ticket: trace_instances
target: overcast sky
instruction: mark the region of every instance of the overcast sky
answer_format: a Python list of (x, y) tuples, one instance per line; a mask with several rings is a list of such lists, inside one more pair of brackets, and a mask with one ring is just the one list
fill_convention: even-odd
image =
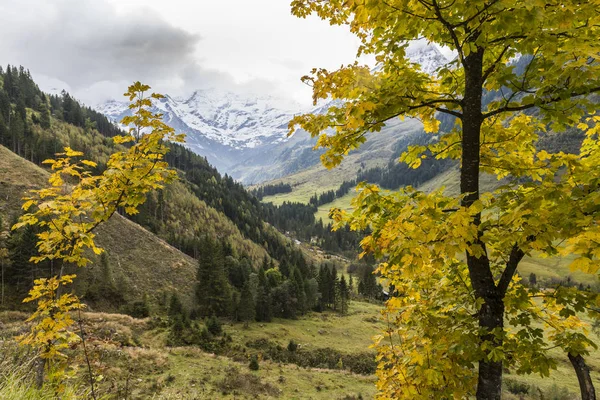
[(22, 64), (31, 71), (44, 90), (65, 88), (87, 103), (92, 105), (110, 98), (119, 98), (129, 83), (137, 79), (164, 93), (179, 95), (198, 89), (215, 86), (232, 90), (274, 94), (306, 104), (310, 102), (310, 90), (300, 82), (300, 77), (315, 67), (335, 68), (353, 61), (359, 42), (343, 27), (334, 27), (317, 18), (299, 19), (290, 14), (289, 0), (0, 0), (0, 64)]

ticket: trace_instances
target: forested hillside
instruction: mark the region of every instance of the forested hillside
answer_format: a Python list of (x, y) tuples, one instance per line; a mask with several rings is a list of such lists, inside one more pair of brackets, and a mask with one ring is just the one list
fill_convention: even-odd
[[(301, 349), (294, 341), (272, 341), (246, 333), (232, 337), (237, 328), (223, 327), (224, 322), (263, 323), (275, 321), (273, 332), (283, 320), (306, 318), (308, 328), (324, 326), (320, 318), (304, 316), (314, 310), (343, 318), (350, 313), (350, 301), (358, 296), (373, 300), (381, 298), (382, 288), (377, 283), (370, 267), (361, 266), (365, 278), (355, 280), (345, 272), (345, 263), (323, 261), (278, 230), (285, 226), (288, 236), (298, 237), (297, 228), (307, 226), (301, 233), (311, 239), (309, 232), (318, 231), (326, 238), (328, 233), (322, 225), (316, 224), (311, 211), (305, 219), (295, 215), (294, 208), (266, 206), (229, 177), (223, 177), (203, 159), (177, 145), (169, 144), (168, 164), (177, 170), (179, 180), (151, 193), (139, 213), (127, 218), (118, 213), (94, 229), (95, 242), (106, 251), (99, 255), (87, 254), (93, 263), (83, 268), (51, 258), (38, 263), (32, 263), (41, 230), (35, 225), (14, 230), (10, 228), (22, 213), (23, 198), (28, 191), (48, 186), (49, 171), (31, 161), (43, 160), (48, 152), (68, 146), (86, 148), (85, 157), (98, 162), (98, 166), (88, 163), (95, 173), (102, 174), (112, 168), (107, 156), (128, 149), (123, 145), (115, 145), (109, 137), (90, 124), (83, 128), (65, 121), (60, 112), (49, 114), (49, 127), (41, 126), (39, 111), (26, 107), (22, 121), (25, 134), (21, 136), (4, 135), (0, 151), (0, 263), (2, 267), (0, 336), (4, 353), (17, 355), (10, 339), (15, 332), (27, 330), (24, 314), (14, 310), (29, 311), (32, 307), (21, 302), (37, 279), (36, 285), (57, 274), (66, 278), (72, 273), (78, 274), (73, 289), (87, 307), (87, 314), (78, 316), (81, 337), (95, 345), (85, 354), (95, 358), (94, 366), (104, 370), (103, 380), (96, 383), (96, 390), (113, 395), (116, 388), (127, 397), (143, 398), (159, 389), (142, 381), (157, 374), (143, 364), (148, 355), (142, 347), (152, 347), (151, 353), (162, 355), (169, 376), (182, 373), (178, 368), (180, 357), (168, 355), (165, 346), (176, 347), (185, 346), (196, 354), (193, 363), (203, 360), (201, 350), (227, 355), (226, 364), (231, 368), (250, 353), (257, 368), (270, 368), (263, 354), (281, 363), (348, 371), (358, 374), (372, 374), (375, 366), (372, 352), (327, 343)], [(371, 378), (366, 376), (349, 379), (343, 372), (332, 372), (327, 381), (350, 382), (333, 389), (319, 386), (306, 388), (307, 392), (369, 393)], [(363, 305), (352, 322), (363, 331), (371, 332), (374, 322), (364, 323), (376, 306)], [(292, 390), (281, 381), (266, 384), (252, 380), (247, 389), (278, 393)], [(208, 388), (211, 393), (228, 393), (230, 389), (218, 380), (230, 378), (232, 371), (219, 369)], [(318, 374), (310, 373), (305, 377), (290, 377), (306, 386)], [(6, 389), (6, 376), (0, 374), (0, 393), (15, 393), (15, 389)], [(12, 100), (7, 111), (10, 119), (20, 117)], [(128, 350), (120, 356), (113, 352), (115, 345)], [(105, 312), (125, 313), (139, 319), (110, 315)], [(77, 182), (73, 179), (60, 189), (66, 191)], [(25, 382), (31, 371), (16, 374)], [(300, 329), (290, 337), (306, 334), (306, 329)], [(127, 374), (122, 374), (123, 362), (130, 366)], [(43, 93), (37, 92), (42, 102), (50, 100)], [(21, 157), (8, 148), (23, 149)], [(24, 85), (35, 85), (32, 80), (24, 80)], [(36, 148), (37, 143), (46, 143), (45, 147)], [(137, 383), (129, 384), (133, 376)]]
[[(203, 158), (176, 144), (168, 144), (167, 163), (179, 172), (179, 181), (149, 195), (137, 214), (128, 218), (150, 231), (146, 231), (116, 215), (116, 221), (98, 230), (99, 242), (106, 246), (108, 256), (102, 259), (96, 258), (95, 267), (84, 273), (78, 288), (88, 302), (102, 309), (119, 309), (135, 313), (148, 306), (142, 303), (164, 304), (172, 294), (180, 295), (188, 310), (201, 308), (202, 296), (194, 294), (204, 292), (198, 285), (210, 283), (206, 288), (227, 304), (224, 309), (210, 313), (237, 318), (238, 308), (248, 282), (264, 273), (270, 280), (261, 304), (256, 305), (257, 310), (273, 307), (275, 316), (293, 317), (317, 306), (319, 264), (287, 236), (315, 242), (333, 251), (356, 250), (359, 236), (344, 229), (333, 234), (328, 227), (315, 221), (312, 208), (301, 204), (288, 204), (281, 206), (264, 205), (241, 185), (228, 176), (223, 176)], [(81, 105), (65, 92), (60, 96), (48, 96), (41, 92), (25, 68), (8, 67), (0, 74), (3, 84), (0, 90), (0, 142), (3, 146), (2, 193), (7, 199), (0, 212), (6, 237), (3, 243), (8, 249), (6, 278), (11, 287), (13, 303), (26, 292), (35, 277), (49, 274), (59, 266), (31, 264), (28, 260), (32, 253), (36, 233), (29, 228), (24, 231), (12, 231), (8, 229), (19, 215), (20, 200), (27, 190), (43, 186), (47, 175), (33, 164), (52, 157), (66, 146), (84, 152), (85, 157), (97, 163), (94, 173), (102, 172), (109, 155), (123, 147), (114, 144), (111, 137), (122, 132), (104, 117), (87, 107)], [(185, 272), (178, 274), (160, 272), (162, 268), (174, 268), (181, 264)], [(179, 284), (160, 284), (161, 277), (173, 277)], [(163, 248), (177, 259), (161, 253)], [(19, 160), (17, 154), (31, 162)]]

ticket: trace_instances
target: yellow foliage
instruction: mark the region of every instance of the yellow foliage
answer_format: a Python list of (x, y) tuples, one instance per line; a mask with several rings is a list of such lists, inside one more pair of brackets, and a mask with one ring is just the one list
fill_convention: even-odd
[[(468, 398), (476, 393), (476, 363), (514, 367), (518, 373), (538, 373), (546, 377), (556, 365), (546, 350), (553, 345), (573, 354), (585, 354), (592, 345), (578, 315), (599, 301), (595, 294), (565, 288), (547, 292), (524, 286), (517, 275), (520, 259), (534, 252), (549, 257), (565, 254), (576, 255), (570, 268), (596, 274), (600, 268), (600, 119), (592, 93), (600, 92), (599, 0), (564, 2), (501, 0), (391, 0), (387, 1), (351, 0), (292, 0), (292, 13), (301, 18), (314, 14), (332, 24), (348, 26), (361, 42), (357, 56), (370, 53), (379, 63), (373, 70), (355, 63), (333, 71), (315, 69), (302, 80), (313, 86), (313, 101), (330, 98), (339, 100), (324, 114), (296, 116), (289, 124), (290, 134), (300, 127), (318, 139), (316, 147), (326, 149), (321, 159), (328, 169), (335, 166), (366, 140), (367, 133), (376, 132), (396, 117), (420, 118), (426, 131), (435, 134), (427, 146), (412, 146), (399, 159), (414, 168), (420, 167), (424, 157), (449, 158), (461, 162), (461, 195), (447, 198), (442, 192), (422, 193), (408, 187), (396, 193), (381, 192), (371, 185), (359, 185), (353, 213), (332, 212), (338, 227), (347, 223), (353, 229), (369, 233), (361, 242), (364, 252), (386, 261), (377, 268), (381, 277), (394, 286), (396, 294), (385, 307), (388, 329), (377, 338), (380, 399)], [(405, 55), (408, 45), (418, 39), (450, 48), (456, 57), (430, 74), (424, 72)], [(579, 154), (551, 153), (539, 149), (538, 139), (548, 131), (557, 132), (575, 126), (586, 134)], [(481, 193), (478, 183), (481, 172), (491, 174), (506, 183), (494, 192)], [(499, 398), (498, 373), (490, 373), (481, 382), (485, 387), (479, 398)], [(532, 321), (548, 321), (543, 329), (533, 327)], [(440, 131), (440, 115), (449, 123)]]
[[(83, 266), (91, 262), (85, 255), (86, 248), (98, 255), (104, 250), (95, 245), (94, 228), (106, 221), (120, 208), (131, 214), (137, 213), (137, 207), (145, 201), (147, 193), (175, 180), (177, 176), (163, 159), (168, 149), (164, 141), (183, 141), (183, 135), (176, 135), (174, 129), (162, 122), (161, 115), (148, 111), (151, 103), (145, 93), (150, 87), (137, 82), (128, 88), (126, 95), (131, 101), (132, 116), (125, 117), (121, 123), (131, 126), (128, 136), (114, 136), (114, 143), (133, 143), (126, 149), (111, 155), (102, 174), (93, 176), (88, 168), (96, 168), (96, 163), (86, 160), (76, 160), (84, 154), (66, 147), (56, 160), (45, 160), (53, 171), (49, 179), (50, 187), (34, 191), (26, 198), (22, 207), (26, 212), (12, 228), (16, 229), (28, 225), (36, 225), (42, 228), (37, 245), (38, 255), (31, 258), (32, 262), (59, 259), (63, 262)], [(59, 296), (62, 287), (71, 284), (76, 275), (64, 275), (45, 279), (37, 279), (25, 302), (37, 301), (37, 309), (29, 319), (33, 324), (30, 333), (19, 338), (21, 344), (34, 347), (48, 364), (56, 366), (49, 377), (61, 381), (66, 367), (63, 350), (77, 343), (80, 337), (69, 330), (73, 322), (69, 312), (83, 308), (78, 298), (69, 292)], [(161, 95), (151, 94), (151, 98), (159, 99)]]

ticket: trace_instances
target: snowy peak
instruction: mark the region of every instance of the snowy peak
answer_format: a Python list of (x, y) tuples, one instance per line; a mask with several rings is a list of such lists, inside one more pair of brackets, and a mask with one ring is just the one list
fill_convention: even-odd
[(419, 64), (421, 68), (421, 70), (429, 74), (434, 74), (437, 69), (449, 62), (449, 61), (434, 44), (430, 44), (416, 43), (416, 44), (409, 46), (406, 52), (407, 57), (414, 63)]
[[(256, 96), (246, 95), (213, 89), (195, 91), (188, 97), (167, 97), (153, 102), (155, 110), (162, 113), (165, 122), (170, 123), (174, 121), (180, 122), (181, 130), (191, 135), (197, 134), (221, 144), (238, 149), (255, 147), (264, 144), (282, 141), (287, 137), (287, 124), (295, 112), (301, 110), (301, 106), (270, 96)], [(99, 111), (116, 120), (127, 112), (127, 103), (114, 101), (104, 103), (98, 107)]]
[[(435, 75), (437, 69), (447, 64), (449, 61), (435, 45), (423, 43), (424, 42), (415, 42), (406, 48), (406, 57), (413, 63), (420, 65), (421, 70), (431, 75)], [(379, 72), (382, 68), (382, 64), (378, 64), (370, 71), (375, 72)]]

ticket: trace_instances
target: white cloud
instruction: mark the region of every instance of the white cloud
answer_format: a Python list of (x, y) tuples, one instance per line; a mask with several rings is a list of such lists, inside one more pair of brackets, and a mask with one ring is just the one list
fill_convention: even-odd
[(314, 67), (336, 68), (354, 60), (358, 42), (344, 27), (333, 27), (317, 18), (299, 19), (291, 15), (288, 1), (281, 0), (44, 0), (1, 0), (0, 9), (0, 63), (23, 64), (46, 89), (61, 85), (89, 104), (120, 95), (131, 81), (140, 80), (163, 92), (176, 95), (211, 86), (237, 90), (273, 93), (307, 103), (310, 99), (310, 90), (300, 82), (300, 77)]

